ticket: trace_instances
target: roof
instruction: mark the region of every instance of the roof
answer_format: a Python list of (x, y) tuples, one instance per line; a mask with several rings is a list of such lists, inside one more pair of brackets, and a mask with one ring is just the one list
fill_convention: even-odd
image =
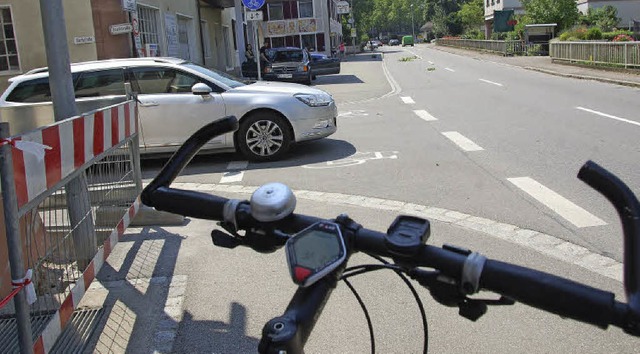
[(557, 25), (557, 23), (551, 23), (549, 24), (533, 24), (525, 25), (525, 27), (556, 27)]
[[(130, 65), (138, 65), (151, 62), (155, 63), (178, 64), (185, 62), (184, 59), (169, 57), (145, 57), (141, 58), (125, 58), (111, 59), (71, 63), (71, 72), (75, 71), (88, 70), (108, 67), (111, 66), (117, 67), (123, 65), (123, 63)], [(22, 75), (28, 75), (40, 73), (45, 73), (48, 71), (48, 67), (43, 67), (30, 70)]]

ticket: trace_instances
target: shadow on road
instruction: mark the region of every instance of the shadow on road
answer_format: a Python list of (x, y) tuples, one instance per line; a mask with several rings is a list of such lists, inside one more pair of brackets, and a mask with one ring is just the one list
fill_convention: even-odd
[(352, 84), (365, 83), (361, 79), (354, 75), (349, 74), (349, 75), (336, 74), (334, 75), (318, 76), (314, 83), (315, 86), (321, 85), (344, 84)]
[[(357, 149), (347, 141), (325, 138), (323, 139), (296, 144), (281, 160), (270, 162), (251, 162), (245, 170), (256, 170), (273, 168), (292, 167), (338, 160), (354, 155)], [(227, 163), (234, 161), (246, 161), (245, 157), (238, 153), (226, 153), (222, 154), (200, 155), (194, 158), (188, 166), (181, 174), (183, 176), (200, 174), (225, 172), (227, 169)], [(152, 158), (142, 160), (142, 179), (154, 178), (167, 161), (168, 157), (162, 158)]]

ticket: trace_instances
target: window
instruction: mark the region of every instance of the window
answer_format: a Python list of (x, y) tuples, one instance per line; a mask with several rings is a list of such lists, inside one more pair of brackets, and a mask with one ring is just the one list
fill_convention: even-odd
[[(143, 48), (144, 48), (146, 44), (160, 44), (159, 39), (159, 28), (158, 21), (159, 11), (148, 7), (138, 6), (137, 8), (138, 12), (139, 30)], [(157, 55), (161, 55), (158, 52)]]
[(489, 0), (486, 0), (486, 7), (489, 7), (490, 3), (489, 4)]
[(183, 72), (170, 68), (159, 68), (147, 67), (145, 68), (133, 68), (132, 72), (137, 84), (137, 89), (140, 94), (153, 94), (176, 93), (191, 93), (192, 86), (201, 81), (198, 78)]
[(309, 34), (305, 35), (302, 35), (302, 47), (307, 49), (311, 51), (316, 51), (317, 47), (316, 46), (316, 35), (314, 34)]
[(282, 3), (275, 3), (273, 4), (268, 4), (269, 18), (270, 21), (277, 20), (283, 20), (284, 18), (283, 5)]
[(299, 17), (302, 18), (312, 18), (314, 17), (313, 10), (313, 1), (311, 0), (300, 0), (298, 3), (299, 13)]
[(191, 22), (191, 19), (181, 16), (177, 16), (178, 32), (179, 54), (180, 58), (187, 60), (190, 60), (191, 58), (190, 54), (189, 37), (188, 33)]
[(48, 77), (26, 81), (17, 85), (13, 91), (8, 96), (6, 100), (10, 102), (27, 103), (46, 102), (51, 100), (51, 96)]
[(87, 97), (95, 97), (117, 95), (125, 95), (124, 82), (124, 73), (122, 69), (114, 69), (108, 70), (82, 73), (77, 81), (74, 87), (76, 98)]
[(11, 12), (10, 8), (6, 7), (1, 9), (0, 25), (3, 27), (0, 33), (0, 71), (16, 71), (20, 70), (19, 65), (19, 60)]
[(273, 48), (280, 47), (284, 47), (285, 45), (285, 38), (283, 37), (272, 37), (271, 40), (271, 47)]

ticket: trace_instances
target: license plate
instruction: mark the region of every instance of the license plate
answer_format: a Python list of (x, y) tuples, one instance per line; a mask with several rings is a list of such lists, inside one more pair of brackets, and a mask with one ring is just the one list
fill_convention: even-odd
[(278, 73), (277, 78), (287, 78), (289, 79), (293, 77), (293, 75), (291, 74), (279, 74)]

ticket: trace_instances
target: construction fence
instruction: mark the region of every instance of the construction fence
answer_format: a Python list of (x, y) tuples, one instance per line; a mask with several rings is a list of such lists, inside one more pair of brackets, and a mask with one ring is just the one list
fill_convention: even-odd
[[(0, 310), (0, 352), (48, 353), (70, 319), (80, 300), (111, 251), (139, 209), (140, 203), (138, 198), (142, 187), (141, 181), (137, 107), (135, 101), (127, 101), (16, 136), (10, 137), (8, 123), (0, 123), (0, 152), (2, 188), (2, 225), (0, 232), (0, 298), (8, 300)], [(24, 279), (30, 269), (31, 279)], [(18, 290), (18, 296), (10, 298)], [(24, 348), (27, 342), (32, 347)]]

